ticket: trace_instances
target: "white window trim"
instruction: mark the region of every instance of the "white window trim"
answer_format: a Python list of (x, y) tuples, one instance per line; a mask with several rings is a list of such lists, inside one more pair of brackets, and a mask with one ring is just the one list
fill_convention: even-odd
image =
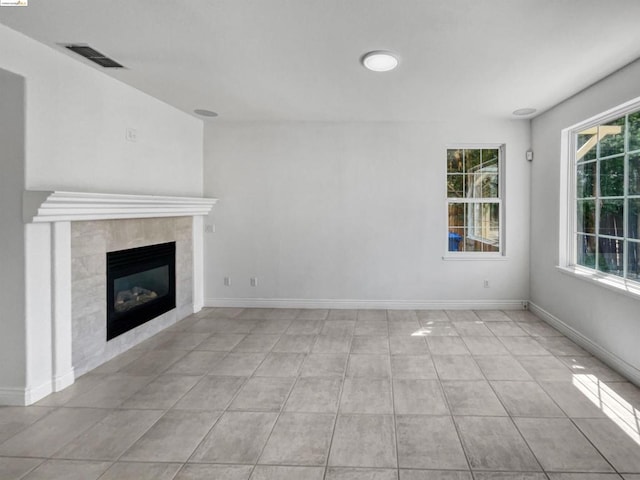
[(559, 249), (557, 269), (561, 272), (571, 276), (635, 298), (640, 298), (640, 282), (625, 279), (576, 264), (576, 251), (575, 232), (577, 223), (575, 199), (576, 185), (574, 155), (576, 148), (576, 134), (581, 131), (610, 121), (640, 109), (640, 97), (638, 97), (562, 130), (561, 137), (560, 200), (559, 223)]
[[(452, 203), (480, 203), (475, 201), (471, 201), (465, 202), (465, 198), (459, 199), (448, 197), (445, 189), (445, 204), (444, 215), (447, 235), (445, 236), (444, 253), (442, 260), (447, 261), (472, 260), (488, 260), (495, 261), (506, 260), (505, 217), (505, 199), (506, 145), (503, 143), (457, 143), (445, 145), (445, 159), (447, 150), (454, 149), (499, 149), (499, 155), (498, 175), (499, 183), (498, 187), (499, 195), (498, 199), (487, 198), (485, 203), (498, 203), (500, 210), (499, 232), (500, 250), (497, 252), (453, 252), (449, 251), (448, 226), (448, 205)], [(477, 200), (481, 201), (484, 199), (480, 198)]]

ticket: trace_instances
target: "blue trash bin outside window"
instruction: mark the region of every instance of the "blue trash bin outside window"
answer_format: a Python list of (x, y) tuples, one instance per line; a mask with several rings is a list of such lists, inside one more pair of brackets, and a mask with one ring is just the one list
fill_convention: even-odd
[(459, 245), (462, 239), (462, 238), (463, 237), (458, 234), (453, 232), (449, 232), (449, 251), (459, 251)]

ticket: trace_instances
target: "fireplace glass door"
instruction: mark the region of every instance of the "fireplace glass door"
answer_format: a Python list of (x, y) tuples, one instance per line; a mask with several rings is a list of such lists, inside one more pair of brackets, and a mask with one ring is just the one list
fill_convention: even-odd
[(156, 317), (175, 307), (175, 242), (120, 251), (107, 253), (107, 341)]

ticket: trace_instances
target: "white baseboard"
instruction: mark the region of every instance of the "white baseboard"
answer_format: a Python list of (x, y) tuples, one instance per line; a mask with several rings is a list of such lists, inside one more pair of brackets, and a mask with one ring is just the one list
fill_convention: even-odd
[(27, 405), (26, 400), (26, 390), (22, 388), (0, 388), (0, 405), (7, 406), (23, 406)]
[(72, 369), (63, 375), (58, 376), (53, 379), (53, 391), (58, 392), (69, 386), (73, 384), (75, 380), (75, 372), (72, 366)]
[(19, 387), (0, 388), (0, 405), (9, 406), (25, 406), (30, 405), (38, 401), (52, 393), (52, 381), (48, 381), (43, 384), (36, 387), (18, 388)]
[(586, 350), (636, 385), (640, 386), (640, 370), (639, 370), (614, 354), (596, 343), (555, 316), (534, 303), (530, 302), (529, 305), (530, 311), (555, 328)]
[(462, 309), (487, 310), (522, 310), (527, 308), (528, 302), (523, 300), (446, 300), (442, 301), (408, 300), (353, 300), (331, 299), (298, 299), (244, 298), (206, 298), (205, 307), (272, 308), (306, 308), (343, 309), (393, 309), (404, 310), (408, 309), (443, 310), (458, 310)]

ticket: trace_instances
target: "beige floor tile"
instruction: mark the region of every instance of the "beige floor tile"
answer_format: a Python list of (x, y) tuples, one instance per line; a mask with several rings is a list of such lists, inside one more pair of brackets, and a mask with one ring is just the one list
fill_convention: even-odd
[(334, 425), (335, 415), (331, 414), (321, 414), (293, 413), (285, 412), (278, 419), (271, 435), (266, 445), (258, 463), (262, 464), (322, 466), (326, 464), (330, 443)]
[(266, 353), (235, 353), (233, 352), (228, 354), (225, 358), (216, 363), (209, 372), (209, 374), (214, 375), (243, 376), (250, 376), (264, 360), (266, 356)]
[(356, 320), (333, 320), (330, 313), (329, 317), (325, 323), (321, 332), (322, 336), (349, 336), (353, 335), (355, 328)]
[(524, 472), (541, 470), (540, 466), (510, 419), (502, 417), (456, 417), (455, 420), (472, 470), (503, 471), (517, 471)]
[(425, 470), (408, 470), (400, 469), (400, 480), (473, 480), (470, 472), (464, 471), (447, 471)]
[(296, 319), (296, 321), (292, 322), (284, 334), (288, 335), (319, 335), (324, 325), (324, 320), (312, 320)]
[(256, 376), (283, 377), (296, 377), (298, 374), (306, 357), (306, 355), (302, 353), (284, 353), (270, 352), (263, 362), (258, 368), (254, 374)]
[(261, 334), (255, 333), (253, 334), (248, 334), (234, 347), (233, 352), (238, 353), (252, 353), (269, 352), (280, 339), (280, 335), (274, 334)]
[(429, 350), (432, 355), (469, 355), (471, 354), (460, 336), (428, 336), (426, 339)]
[(213, 334), (195, 348), (198, 350), (219, 351), (228, 352), (232, 350), (245, 338), (246, 334)]
[(387, 314), (386, 310), (358, 310), (357, 317), (357, 321), (385, 321), (386, 323), (387, 318)]
[(319, 335), (317, 338), (315, 343), (312, 348), (313, 353), (349, 353), (352, 337), (349, 335)]
[(38, 406), (22, 407), (17, 407), (5, 406), (0, 408), (0, 444), (33, 423), (54, 411), (54, 407), (42, 407)]
[(431, 356), (427, 355), (395, 355), (391, 357), (391, 364), (392, 376), (396, 378), (437, 379), (437, 374)]
[(481, 380), (475, 381), (443, 381), (442, 385), (450, 407), (452, 414), (456, 416), (464, 415), (481, 416), (507, 416), (507, 413), (488, 382)]
[(352, 354), (349, 358), (347, 372), (347, 376), (354, 377), (367, 377), (390, 378), (391, 374), (390, 365), (390, 359), (388, 355), (356, 354)]
[[(42, 464), (23, 479), (26, 480), (96, 480), (111, 466), (111, 462), (82, 461), (64, 460), (48, 460)], [(6, 479), (0, 471), (0, 478)]]
[(154, 424), (162, 415), (163, 411), (153, 410), (116, 410), (69, 443), (54, 455), (58, 458), (89, 460), (116, 460)]
[(355, 321), (358, 316), (358, 310), (342, 309), (334, 309), (329, 311), (327, 320), (336, 321)]
[(437, 416), (415, 416), (399, 415), (397, 419), (398, 451), (398, 462), (400, 468), (447, 469), (467, 469), (468, 465), (452, 419), (448, 416), (441, 417)]
[[(125, 401), (153, 380), (155, 376), (139, 376), (118, 374), (114, 374), (103, 377), (102, 381), (93, 388), (83, 394), (74, 397), (64, 405), (68, 407), (75, 407), (114, 408), (118, 407)], [(182, 356), (188, 352), (179, 352)]]
[(398, 475), (396, 470), (388, 469), (375, 469), (353, 468), (328, 468), (326, 475), (325, 480), (398, 480)]
[(498, 338), (512, 355), (519, 356), (552, 355), (551, 353), (542, 346), (535, 338), (528, 336), (516, 336), (512, 337), (508, 336), (499, 336)]
[(419, 321), (423, 325), (428, 325), (437, 322), (447, 322), (451, 321), (444, 310), (416, 310), (416, 315)]
[(181, 467), (181, 464), (169, 463), (137, 463), (120, 462), (113, 464), (99, 480), (172, 480)]
[(295, 382), (295, 378), (283, 377), (252, 377), (243, 386), (229, 407), (229, 410), (264, 411), (278, 412), (284, 404)]
[(225, 352), (199, 351), (191, 351), (175, 363), (166, 371), (166, 374), (202, 375), (208, 373), (217, 362), (223, 359), (226, 354)]
[(555, 357), (551, 356), (522, 356), (517, 359), (522, 365), (535, 380), (542, 381), (547, 381), (564, 380), (571, 381), (573, 377), (572, 371), (568, 367)]
[(301, 377), (337, 377), (341, 378), (344, 376), (347, 364), (348, 356), (347, 354), (318, 354), (312, 353), (307, 356), (300, 372)]
[(329, 310), (325, 309), (301, 309), (298, 313), (296, 320), (325, 320), (329, 314)]
[(575, 424), (589, 440), (618, 472), (633, 473), (640, 473), (640, 437), (638, 433), (638, 419), (636, 411), (635, 422), (631, 424), (614, 417), (613, 419), (574, 419)]
[(471, 353), (471, 354), (475, 356), (490, 355), (494, 356), (499, 355), (508, 355), (509, 353), (502, 343), (495, 337), (471, 337), (461, 336), (462, 339)]
[(507, 337), (508, 336), (527, 336), (526, 332), (519, 327), (516, 322), (508, 321), (501, 321), (497, 322), (487, 322), (486, 325), (492, 332), (494, 335)]
[(186, 462), (221, 414), (221, 412), (193, 412), (174, 410), (168, 412), (156, 423), (134, 444), (124, 454), (120, 459), (126, 461), (165, 462)]
[(211, 463), (252, 464), (257, 461), (266, 443), (278, 416), (278, 413), (234, 412), (227, 412), (220, 419), (209, 434), (195, 452), (190, 461), (194, 462)]
[(247, 378), (243, 377), (221, 376), (223, 377), (211, 376), (205, 376), (185, 395), (175, 404), (174, 409), (195, 410), (203, 410), (220, 411), (225, 409), (245, 382)]
[(338, 409), (338, 401), (342, 385), (342, 379), (338, 378), (324, 377), (301, 377), (297, 381), (288, 399), (284, 411), (293, 412), (320, 413), (335, 413)]
[(351, 413), (372, 414), (393, 414), (393, 405), (390, 380), (385, 378), (351, 377), (345, 379), (340, 402), (340, 412), (343, 414)]
[[(416, 318), (410, 319), (389, 319), (388, 323), (389, 335), (392, 336), (411, 336), (418, 333), (422, 327)], [(414, 314), (414, 318), (415, 316), (414, 312), (410, 312)]]
[(502, 311), (498, 310), (477, 310), (473, 312), (484, 322), (504, 322), (510, 320), (508, 316)]
[(278, 466), (257, 465), (251, 476), (251, 480), (323, 480), (324, 468), (320, 467)]
[(355, 336), (352, 341), (351, 346), (351, 353), (358, 354), (389, 354), (389, 338), (386, 336), (366, 336)]
[(161, 375), (133, 395), (121, 405), (122, 408), (143, 409), (158, 409), (165, 410), (170, 408), (200, 381), (201, 377), (197, 376), (181, 375)]
[(514, 356), (507, 355), (501, 356), (479, 356), (474, 359), (488, 380), (492, 380), (533, 381), (533, 377), (524, 369)]
[(505, 407), (511, 416), (538, 417), (565, 417), (564, 413), (536, 382), (502, 381), (493, 381), (491, 384)]
[(408, 334), (406, 335), (398, 335), (390, 336), (389, 339), (390, 351), (392, 355), (422, 355), (429, 354), (429, 350), (426, 343), (424, 336), (412, 336)]
[(61, 408), (46, 416), (9, 439), (0, 446), (0, 456), (49, 457), (86, 430), (109, 414), (110, 410), (83, 408)]
[(518, 428), (544, 469), (549, 471), (582, 472), (609, 472), (614, 470), (574, 425), (569, 419), (518, 418), (514, 420)]
[(0, 457), (0, 477), (4, 480), (22, 480), (26, 474), (36, 468), (44, 460), (37, 458), (6, 458)]
[(242, 465), (213, 465), (191, 464), (186, 464), (178, 474), (174, 480), (248, 480), (254, 466)]
[(381, 336), (388, 337), (388, 324), (386, 320), (375, 320), (359, 319), (356, 323), (354, 334), (356, 336)]
[(393, 416), (387, 415), (339, 415), (337, 420), (329, 458), (329, 466), (392, 468), (397, 468), (397, 464), (395, 430)]
[(439, 376), (442, 380), (469, 380), (484, 379), (483, 375), (472, 356), (450, 355), (434, 355), (432, 357)]
[(437, 380), (409, 379), (399, 379), (393, 378), (393, 390), (395, 413), (400, 414), (446, 415), (450, 413), (440, 384)]
[(469, 310), (446, 310), (446, 313), (450, 320), (454, 322), (480, 322), (480, 319), (476, 313), (476, 312)]
[(309, 353), (316, 339), (316, 335), (282, 335), (279, 340), (273, 348), (271, 352), (305, 353)]

